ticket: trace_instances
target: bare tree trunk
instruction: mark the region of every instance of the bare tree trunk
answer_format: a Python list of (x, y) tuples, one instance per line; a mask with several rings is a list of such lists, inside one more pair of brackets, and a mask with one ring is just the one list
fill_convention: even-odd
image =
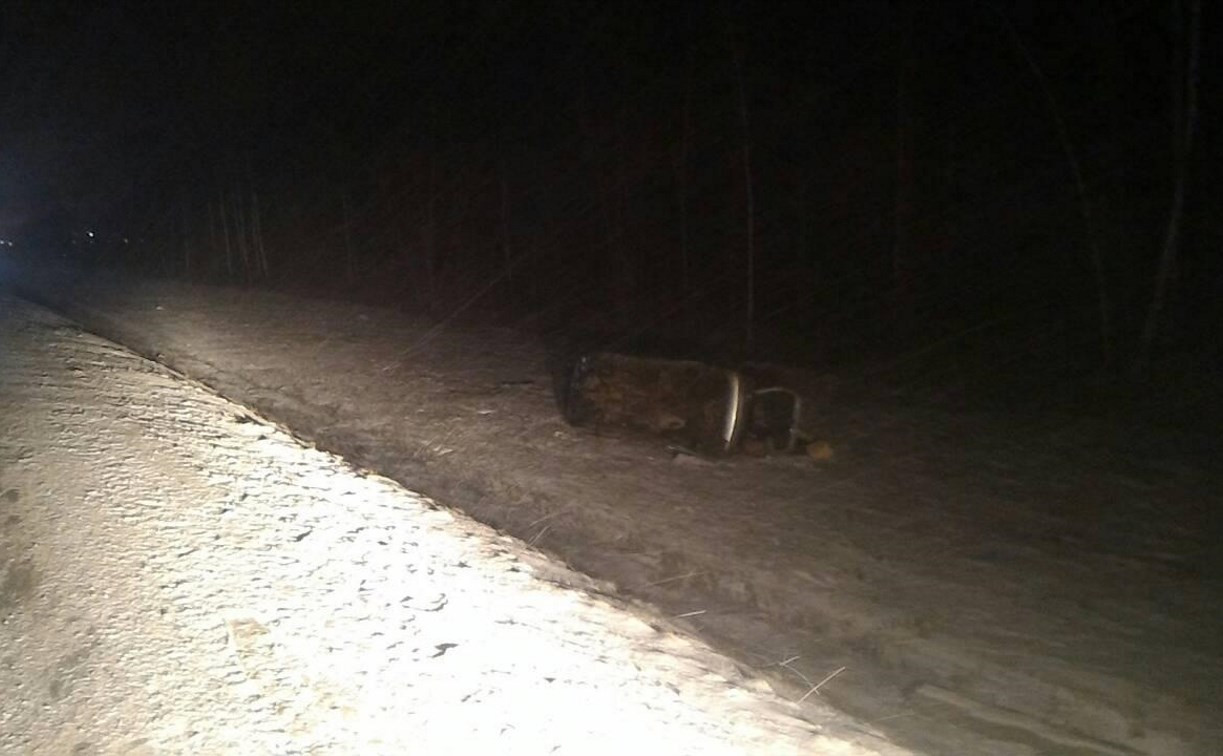
[[(600, 135), (595, 126), (587, 104), (586, 92), (587, 82), (583, 79), (577, 107), (580, 133), (585, 147), (585, 157), (594, 174), (593, 179), (595, 198), (603, 225), (606, 241), (606, 251), (599, 259), (598, 272), (601, 286), (609, 299), (608, 304), (619, 326), (625, 326), (629, 316), (629, 299), (631, 295), (625, 284), (627, 263), (622, 246), (622, 233), (616, 211), (616, 199), (613, 193), (615, 189), (598, 159), (596, 140)], [(618, 160), (620, 120), (617, 116), (617, 156)]]
[(630, 205), (626, 165), (627, 154), (626, 135), (627, 106), (622, 106), (616, 118), (616, 180), (614, 202), (616, 252), (619, 260), (619, 285), (628, 321), (635, 327), (642, 311), (643, 297), (639, 287), (641, 275), (636, 254), (629, 242), (629, 209)]
[(688, 163), (691, 146), (692, 122), (692, 51), (688, 26), (690, 17), (685, 28), (686, 51), (685, 56), (684, 88), (679, 149), (675, 165), (679, 232), (680, 276), (680, 296), (683, 307), (682, 317), (685, 324), (689, 324), (690, 308), (687, 301), (691, 285), (691, 275), (689, 267)]
[(914, 11), (910, 2), (902, 2), (899, 12), (901, 18), (896, 75), (895, 109), (895, 184), (893, 224), (892, 275), (894, 320), (898, 325), (910, 321), (910, 280), (912, 245), (912, 230), (914, 217), (915, 175), (913, 162), (912, 107), (912, 80), (913, 76), (912, 47)]
[(747, 352), (751, 354), (754, 344), (756, 244), (755, 237), (755, 201), (752, 168), (752, 146), (746, 85), (741, 53), (732, 31), (731, 38), (733, 59), (737, 86), (739, 112), (742, 130), (742, 161), (745, 191), (746, 233), (746, 294), (745, 317), (745, 345)]
[[(416, 262), (407, 241), (401, 220), (397, 217), (392, 223), (398, 250), (401, 256), (403, 269), (407, 271), (408, 284), (411, 288), (411, 295), (416, 302), (425, 301), (427, 293), (423, 288), (419, 279), (415, 274), (414, 266)], [(398, 291), (401, 292), (405, 289), (401, 286)]]
[(269, 266), (262, 232), (261, 217), (258, 195), (252, 185), (251, 193), (252, 239), (254, 247), (256, 264), (260, 278), (265, 279), (269, 276)]
[(1008, 35), (1039, 83), (1058, 134), (1059, 141), (1072, 174), (1088, 246), (1088, 253), (1095, 279), (1102, 359), (1106, 366), (1113, 364), (1113, 342), (1111, 309), (1102, 255), (1095, 228), (1094, 212), (1080, 164), (1069, 137), (1069, 132), (1055, 97), (1042, 70), (1008, 19), (1002, 12), (995, 9), (1000, 17)]
[(345, 255), (345, 270), (347, 282), (351, 285), (355, 279), (355, 269), (351, 239), (351, 216), (346, 192), (341, 191), (341, 199), (343, 218), (342, 226)]
[(425, 258), (427, 300), (426, 307), (430, 314), (434, 313), (437, 307), (437, 285), (436, 276), (437, 246), (436, 209), (437, 194), (436, 177), (436, 158), (431, 149), (429, 156), (428, 180), (423, 250)]
[(241, 189), (234, 189), (230, 194), (230, 199), (234, 216), (235, 236), (241, 262), (241, 271), (244, 284), (251, 281), (251, 264), (249, 251), (246, 215)]
[(501, 176), (499, 184), (500, 194), (500, 229), (505, 285), (507, 307), (513, 304), (513, 249), (511, 239), (511, 234), (509, 193), (507, 171), (503, 162), (500, 167)]
[(184, 278), (189, 278), (191, 269), (191, 242), (189, 210), (189, 204), (187, 196), (185, 194), (181, 197), (180, 204), (180, 208), (182, 228), (183, 275)]
[[(1153, 296), (1144, 325), (1134, 370), (1139, 376), (1148, 370), (1152, 351), (1159, 329), (1161, 315), (1166, 303), (1168, 288), (1178, 255), (1185, 200), (1189, 160), (1197, 118), (1197, 93), (1200, 50), (1200, 28), (1201, 0), (1188, 0), (1190, 12), (1188, 30), (1184, 28), (1182, 0), (1172, 0), (1177, 49), (1173, 72), (1173, 144), (1174, 182), (1172, 202), (1159, 265), (1155, 279)], [(1187, 51), (1181, 46), (1186, 44), (1187, 33)]]
[(266, 279), (268, 275), (268, 264), (263, 239), (259, 201), (254, 182), (252, 165), (248, 154), (246, 161), (246, 180), (250, 203), (249, 214), (249, 228), (252, 263), (255, 278)]
[(799, 273), (799, 285), (796, 289), (794, 305), (798, 321), (810, 325), (813, 319), (815, 291), (818, 285), (819, 273), (816, 256), (812, 248), (813, 236), (807, 208), (809, 200), (809, 188), (806, 176), (800, 176), (796, 194), (797, 220), (797, 253), (795, 264)]
[(229, 224), (227, 218), (225, 194), (222, 191), (218, 203), (220, 211), (220, 217), (225, 246), (225, 264), (227, 276), (231, 279), (233, 275), (233, 253), (230, 238)]
[(208, 263), (210, 270), (215, 260), (217, 253), (216, 222), (212, 202), (208, 200), (207, 204), (209, 223), (209, 258)]

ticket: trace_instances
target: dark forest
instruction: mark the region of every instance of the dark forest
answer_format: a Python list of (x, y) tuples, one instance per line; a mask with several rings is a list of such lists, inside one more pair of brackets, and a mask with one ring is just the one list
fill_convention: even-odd
[(936, 382), (955, 364), (989, 375), (1052, 371), (1062, 375), (1145, 375), (1161, 365), (1197, 370), (1217, 363), (1223, 274), (1218, 161), (1217, 51), (1210, 46), (1211, 6), (1184, 0), (935, 2), (853, 2), (742, 4), (491, 3), (226, 5), (9, 3), (4, 10), (0, 231), (18, 255), (225, 284), (273, 287), (395, 306), (441, 319), (485, 318), (550, 332), (581, 332), (642, 349), (654, 343), (725, 359), (766, 359), (806, 364), (929, 359)]

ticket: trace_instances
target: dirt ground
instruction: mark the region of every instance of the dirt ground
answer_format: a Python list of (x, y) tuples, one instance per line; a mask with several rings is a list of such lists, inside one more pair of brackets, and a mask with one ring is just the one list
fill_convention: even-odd
[(90, 276), (72, 279), (42, 271), (18, 278), (19, 291), (56, 307), (94, 332), (119, 341), (290, 427), (303, 438), (437, 499), (615, 585), (622, 595), (651, 602), (680, 625), (735, 657), (792, 701), (829, 701), (909, 747), (937, 754), (1215, 753), (1223, 733), (1223, 561), (1215, 549), (1223, 484), (1214, 435), (1061, 413), (970, 412), (898, 401), (831, 375), (795, 377), (805, 395), (806, 431), (832, 449), (831, 460), (792, 456), (709, 459), (673, 454), (659, 438), (573, 429), (557, 413), (545, 347), (532, 334), (514, 329), (423, 322), (393, 311), (254, 291)]

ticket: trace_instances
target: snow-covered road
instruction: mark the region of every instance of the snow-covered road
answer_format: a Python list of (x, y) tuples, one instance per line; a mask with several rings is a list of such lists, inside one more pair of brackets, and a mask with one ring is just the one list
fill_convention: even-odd
[(192, 382), (24, 301), (0, 294), (0, 731), (3, 753), (499, 753), (900, 753), (832, 714), (824, 727), (798, 718), (797, 708), (741, 674), (733, 663), (642, 610), (602, 597), (597, 586), (517, 542), (298, 441), (287, 432)]

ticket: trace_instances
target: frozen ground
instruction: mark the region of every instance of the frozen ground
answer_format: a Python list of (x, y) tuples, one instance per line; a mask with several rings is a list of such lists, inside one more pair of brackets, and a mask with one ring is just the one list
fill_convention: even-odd
[(72, 281), (42, 274), (23, 278), (25, 291), (57, 305), (85, 325), (182, 371), (358, 464), (408, 484), (553, 554), (629, 596), (645, 599), (770, 680), (790, 700), (832, 702), (903, 742), (935, 754), (1107, 753), (1210, 754), (1223, 737), (1222, 563), (1214, 547), (1223, 489), (1214, 435), (1144, 428), (1067, 415), (964, 414), (885, 401), (828, 377), (796, 379), (807, 389), (809, 432), (832, 445), (834, 458), (819, 464), (806, 457), (706, 461), (673, 456), (656, 439), (595, 435), (565, 426), (555, 410), (544, 349), (526, 332), (453, 325), (441, 329), (389, 311), (247, 291), (95, 278)]
[(826, 707), (818, 725), (710, 648), (668, 628), (665, 620), (599, 594), (599, 587), (520, 543), (301, 442), (277, 426), (180, 375), (86, 332), (44, 309), (0, 294), (0, 491), (0, 642), (0, 752), (40, 754), (287, 754), (656, 753), (901, 754)]

